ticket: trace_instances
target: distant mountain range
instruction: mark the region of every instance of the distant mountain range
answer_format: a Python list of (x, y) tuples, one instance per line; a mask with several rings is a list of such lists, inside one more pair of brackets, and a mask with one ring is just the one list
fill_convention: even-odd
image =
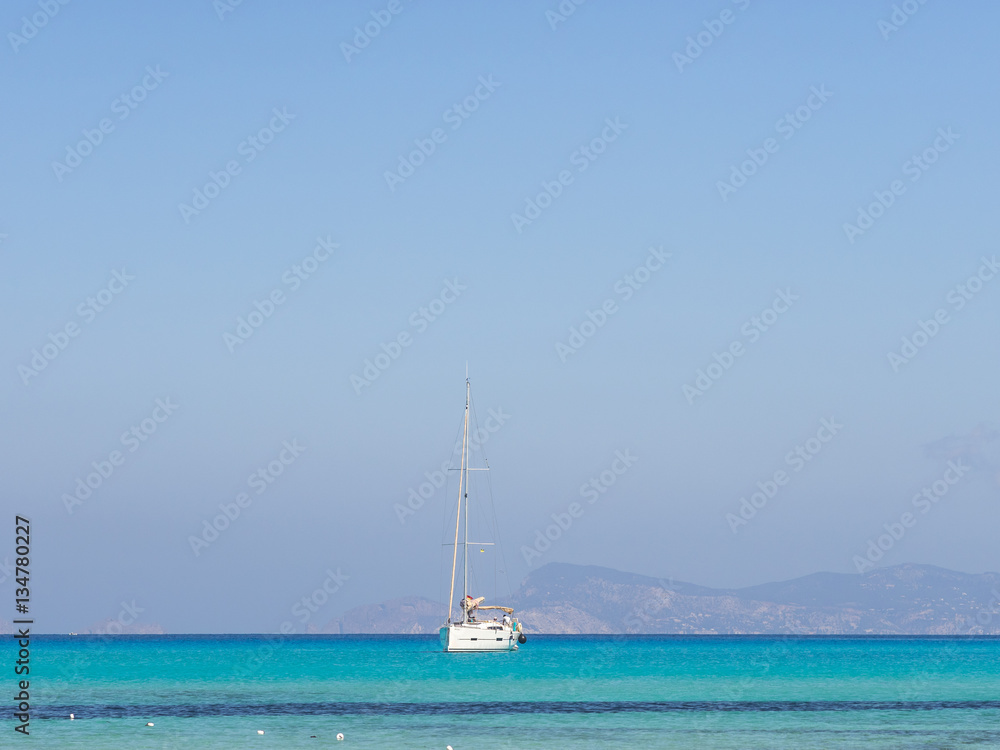
[(108, 618), (103, 621), (93, 624), (89, 628), (76, 632), (80, 635), (163, 635), (166, 631), (157, 623), (133, 623), (126, 626), (118, 620)]
[[(148, 624), (135, 623), (124, 627), (119, 621), (110, 618), (74, 633), (78, 635), (160, 635), (165, 634), (165, 630), (158, 624), (154, 623)], [(14, 634), (16, 632), (13, 624), (9, 621), (0, 619), (0, 635)], [(46, 632), (34, 629), (31, 631), (37, 635)]]
[[(906, 564), (878, 569), (861, 574), (818, 573), (787, 581), (736, 589), (715, 589), (677, 581), (658, 579), (600, 567), (551, 563), (529, 574), (509, 601), (528, 632), (555, 634), (597, 633), (674, 634), (932, 634), (937, 635), (1000, 634), (1000, 573), (966, 574), (926, 565)], [(445, 617), (446, 605), (418, 597), (407, 597), (355, 608), (321, 628), (324, 633), (435, 633)]]
[[(967, 574), (927, 565), (907, 564), (877, 569), (862, 574), (818, 573), (791, 580), (736, 589), (716, 589), (678, 581), (654, 578), (601, 567), (551, 563), (530, 573), (508, 601), (488, 603), (511, 604), (528, 633), (567, 634), (848, 634), (852, 635), (899, 634), (959, 635), (1000, 634), (1000, 573)], [(413, 595), (355, 608), (313, 632), (383, 634), (436, 633), (446, 616), (446, 605)], [(123, 627), (109, 619), (80, 631), (80, 635), (106, 633), (159, 634), (165, 631), (156, 623)], [(15, 632), (11, 622), (0, 619), (0, 634)]]

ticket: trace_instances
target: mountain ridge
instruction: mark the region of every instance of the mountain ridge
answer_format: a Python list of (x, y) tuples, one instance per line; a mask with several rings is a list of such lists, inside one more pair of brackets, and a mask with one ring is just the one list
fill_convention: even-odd
[[(1000, 634), (1000, 573), (968, 574), (928, 565), (910, 563), (875, 569), (861, 574), (820, 572), (792, 579), (739, 588), (714, 588), (595, 566), (549, 563), (528, 574), (509, 600), (528, 632), (556, 634), (613, 633), (658, 634), (758, 634), (955, 635)], [(420, 597), (405, 597), (355, 608), (321, 628), (327, 633), (435, 633), (446, 616), (445, 605)]]

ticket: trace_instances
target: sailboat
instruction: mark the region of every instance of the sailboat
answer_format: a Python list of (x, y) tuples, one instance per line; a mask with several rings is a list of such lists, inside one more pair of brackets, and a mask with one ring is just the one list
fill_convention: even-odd
[[(505, 606), (484, 605), (485, 597), (473, 597), (469, 592), (469, 495), (468, 490), (470, 470), (489, 470), (488, 466), (484, 469), (469, 469), (469, 412), (471, 393), (470, 381), (466, 377), (466, 398), (461, 465), (459, 472), (459, 494), (453, 548), (453, 559), (449, 599), (449, 610), (447, 622), (440, 628), (440, 641), (445, 652), (469, 652), (514, 651), (527, 641), (521, 625), (513, 615), (513, 609)], [(458, 618), (453, 620), (456, 572), (459, 546), (463, 548), (463, 585)], [(464, 540), (459, 542), (459, 533), (464, 517)], [(490, 617), (486, 611), (502, 612), (502, 617)], [(484, 541), (472, 545), (490, 544)]]

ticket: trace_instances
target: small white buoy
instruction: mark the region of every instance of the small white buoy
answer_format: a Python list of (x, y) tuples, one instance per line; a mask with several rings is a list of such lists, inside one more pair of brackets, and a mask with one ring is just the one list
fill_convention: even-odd
[(446, 745), (446, 750), (453, 750), (452, 746), (448, 745), (447, 747)]
[(263, 730), (257, 730), (258, 735), (264, 735), (265, 733), (265, 731)]
[(155, 724), (151, 722), (147, 722), (146, 726), (149, 727), (153, 727), (154, 725)]
[(343, 733), (339, 733), (336, 735), (336, 739), (339, 741), (340, 741), (344, 740), (344, 736)]
[(69, 716), (70, 720), (74, 720), (75, 718), (74, 714), (72, 712)]

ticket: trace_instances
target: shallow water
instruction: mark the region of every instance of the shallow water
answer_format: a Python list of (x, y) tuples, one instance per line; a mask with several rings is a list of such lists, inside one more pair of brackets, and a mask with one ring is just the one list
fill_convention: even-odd
[[(532, 636), (516, 653), (444, 654), (433, 636), (140, 636), (35, 636), (32, 641), (30, 740), (17, 735), (7, 709), (0, 720), (0, 746), (88, 748), (225, 748), (246, 746), (292, 748), (326, 746), (342, 731), (346, 747), (456, 748), (487, 744), (494, 747), (847, 748), (1000, 747), (1000, 638), (897, 638), (621, 636)], [(0, 664), (14, 664), (13, 640), (0, 644)], [(13, 669), (3, 669), (2, 696), (14, 689)]]

